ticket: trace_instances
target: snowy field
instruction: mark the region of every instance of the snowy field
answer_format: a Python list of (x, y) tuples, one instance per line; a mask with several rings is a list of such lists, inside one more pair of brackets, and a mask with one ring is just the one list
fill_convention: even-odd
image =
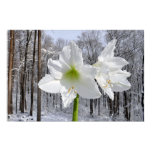
[[(55, 113), (50, 113), (46, 115), (43, 115), (42, 113), (41, 120), (41, 121), (46, 122), (68, 122), (72, 121), (72, 114), (66, 114), (62, 112), (57, 112)], [(28, 113), (24, 113), (24, 114), (19, 113), (16, 115), (14, 114), (9, 116), (8, 121), (18, 121), (31, 122), (36, 121), (36, 113), (35, 116), (32, 117), (31, 115), (30, 117)], [(85, 118), (79, 117), (79, 121), (83, 121), (81, 122), (86, 121), (111, 121), (111, 119), (103, 115), (101, 116), (91, 117), (89, 116)]]

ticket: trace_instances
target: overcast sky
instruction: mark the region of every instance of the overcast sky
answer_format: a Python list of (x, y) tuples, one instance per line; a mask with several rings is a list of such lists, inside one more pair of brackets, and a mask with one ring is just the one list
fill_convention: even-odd
[(46, 31), (47, 34), (51, 35), (54, 39), (55, 40), (59, 39), (57, 38), (62, 38), (66, 40), (76, 40), (78, 35), (80, 35), (82, 31), (80, 30), (52, 30), (50, 31)]
[[(66, 40), (77, 40), (77, 37), (84, 31), (82, 30), (46, 30), (46, 32), (48, 35), (52, 35), (51, 36), (55, 41), (59, 38), (62, 38)], [(103, 45), (107, 45), (106, 44), (104, 40), (105, 31), (103, 31), (102, 34), (102, 39)]]

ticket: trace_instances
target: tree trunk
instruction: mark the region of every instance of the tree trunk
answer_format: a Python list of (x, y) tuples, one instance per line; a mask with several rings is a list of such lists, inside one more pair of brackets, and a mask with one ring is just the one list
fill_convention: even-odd
[(113, 112), (113, 102), (112, 104), (113, 101), (108, 97), (107, 99), (108, 103), (109, 115), (110, 116), (112, 116)]
[(17, 113), (17, 106), (18, 104), (17, 105), (18, 99), (18, 86), (19, 80), (18, 82), (19, 78), (19, 73), (17, 71), (17, 75), (16, 88), (16, 115)]
[(100, 117), (100, 110), (101, 112), (100, 107), (100, 99), (101, 98), (97, 99), (98, 103), (98, 114)]
[(129, 120), (128, 110), (127, 99), (127, 94), (125, 90), (124, 93), (124, 106), (123, 104), (124, 110), (124, 115), (127, 121)]
[[(38, 83), (40, 81), (41, 77), (41, 30), (38, 30)], [(37, 99), (37, 121), (41, 121), (41, 91), (38, 87), (38, 92), (37, 96), (38, 94)]]
[(27, 103), (26, 99), (27, 93), (27, 89), (26, 85), (27, 87), (26, 83), (27, 77), (27, 73), (25, 71), (25, 84), (24, 82), (25, 87), (24, 85), (25, 91), (24, 89), (25, 98), (24, 102), (25, 106), (24, 105), (26, 111), (27, 109)]
[(34, 71), (35, 59), (35, 55), (36, 41), (37, 32), (35, 29), (34, 42), (33, 53), (33, 57), (32, 70), (31, 69), (32, 74), (31, 85), (31, 101), (30, 114), (32, 117), (33, 113), (33, 100), (34, 86)]
[(90, 116), (93, 116), (93, 99), (90, 99)]
[(60, 102), (60, 109), (62, 112), (62, 99), (60, 94), (59, 98)]
[(8, 114), (12, 114), (13, 113), (12, 100), (12, 73), (13, 63), (13, 59), (14, 45), (13, 47), (14, 39), (14, 30), (10, 30), (10, 42), (9, 57), (9, 64), (8, 79)]
[(117, 115), (119, 115), (119, 107), (120, 103), (119, 96), (119, 92), (117, 95)]
[[(18, 76), (18, 86), (19, 90), (18, 88), (19, 100), (19, 109), (21, 112), (21, 102), (22, 96), (21, 92), (22, 86), (21, 87), (22, 81), (22, 77), (21, 79), (22, 73), (21, 75), (22, 71), (22, 69), (23, 68), (19, 69)], [(19, 59), (20, 63), (22, 59), (22, 52), (21, 45), (21, 41), (19, 41)]]
[(143, 122), (144, 120), (144, 54), (143, 54), (142, 67), (142, 92), (141, 103), (143, 114)]
[(114, 104), (113, 107), (114, 105), (113, 109), (114, 117), (116, 117), (119, 113), (119, 93), (117, 93), (119, 92), (115, 93), (114, 98)]
[(29, 93), (30, 88), (29, 85), (30, 74), (30, 70), (28, 70), (28, 82), (27, 83), (28, 87), (27, 85), (28, 89), (28, 95)]
[(21, 106), (23, 106), (22, 102), (23, 94), (22, 90), (23, 91), (22, 89), (23, 85), (23, 68), (21, 68), (20, 77), (20, 111), (23, 111), (21, 110), (25, 108)]
[(29, 43), (32, 32), (31, 32), (29, 36), (29, 30), (27, 30), (27, 34), (26, 45), (25, 53), (24, 66), (23, 74), (22, 85), (22, 91), (21, 89), (22, 95), (21, 110), (22, 113), (24, 113), (24, 109), (26, 94), (26, 86), (25, 88), (26, 84), (26, 69), (27, 63), (26, 65), (27, 59), (27, 55)]

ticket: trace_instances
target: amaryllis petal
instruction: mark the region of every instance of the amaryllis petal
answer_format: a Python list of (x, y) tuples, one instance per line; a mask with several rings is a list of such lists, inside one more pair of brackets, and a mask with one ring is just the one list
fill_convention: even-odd
[(94, 79), (96, 74), (97, 74), (97, 69), (94, 67), (90, 65), (83, 65), (80, 70), (82, 72), (85, 74), (85, 73), (88, 75), (85, 75)]
[(125, 70), (118, 70), (116, 71), (110, 72), (109, 75), (110, 79), (112, 83), (116, 83), (127, 78), (128, 76), (129, 78), (131, 74)]
[(109, 66), (110, 69), (116, 69), (114, 70), (119, 69), (120, 69), (129, 63), (124, 59), (120, 57), (112, 57), (114, 58), (110, 58), (106, 59), (105, 63)]
[(127, 77), (131, 76), (130, 75), (130, 73), (125, 70), (121, 71), (123, 70), (119, 70), (114, 72), (109, 73), (109, 75), (112, 85), (112, 90), (116, 92), (120, 92), (130, 89), (131, 85), (129, 81), (128, 82)]
[(40, 80), (38, 84), (39, 88), (46, 92), (51, 93), (60, 93), (60, 91), (62, 87), (59, 80), (54, 79), (51, 75), (47, 74), (46, 73), (45, 77), (44, 77)]
[(76, 93), (74, 89), (72, 88), (66, 89), (64, 86), (61, 90), (61, 94), (63, 105), (64, 107), (68, 107), (70, 104), (70, 103), (74, 102), (73, 101), (76, 97)]
[(105, 58), (112, 58), (114, 55), (115, 43), (116, 45), (117, 40), (115, 39), (110, 42), (108, 44), (101, 53), (99, 57), (98, 58), (99, 61), (101, 61)]
[(130, 82), (126, 79), (124, 80), (120, 80), (119, 82), (115, 83), (112, 84), (112, 90), (116, 92), (122, 92), (127, 90), (131, 88), (131, 86)]
[(68, 64), (66, 65), (81, 66), (83, 63), (82, 52), (80, 48), (79, 50), (79, 47), (75, 44), (76, 43), (72, 41), (72, 42), (69, 43), (69, 46), (65, 46), (63, 49), (62, 53), (60, 55), (59, 60), (62, 62)]
[(101, 95), (101, 93), (100, 93), (97, 85), (94, 80), (94, 79), (91, 78), (84, 75), (81, 75), (81, 77), (79, 81), (79, 83), (78, 81), (75, 85), (75, 89), (77, 93), (78, 92), (79, 95), (84, 98), (91, 99), (99, 98)]
[(114, 100), (114, 95), (113, 90), (109, 87), (105, 88), (102, 90), (108, 95), (111, 100)]
[(101, 76), (96, 76), (96, 79), (99, 85), (102, 89), (104, 92), (105, 93), (109, 96), (112, 101), (114, 98), (114, 94), (110, 86), (110, 85), (107, 84), (105, 77), (104, 77), (100, 75)]
[(54, 78), (57, 79), (61, 79), (62, 75), (62, 67), (60, 66), (62, 66), (60, 62), (56, 60), (49, 59), (48, 62), (48, 67), (49, 71)]
[(66, 66), (69, 66), (70, 65), (71, 51), (70, 47), (69, 46), (65, 46), (62, 51), (60, 55), (59, 56), (59, 61)]
[(82, 51), (81, 50), (76, 44), (74, 41), (71, 41), (69, 45), (69, 46), (71, 50), (71, 62), (70, 60), (71, 64), (70, 62), (71, 65), (79, 66), (83, 65)]

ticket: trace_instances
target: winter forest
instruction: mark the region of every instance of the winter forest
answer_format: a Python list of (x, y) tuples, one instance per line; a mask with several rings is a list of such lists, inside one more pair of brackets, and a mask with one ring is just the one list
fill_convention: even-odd
[[(49, 57), (56, 61), (58, 59), (63, 47), (68, 45), (71, 39), (64, 39), (63, 36), (56, 38), (54, 36), (51, 32), (43, 30), (10, 30), (8, 33), (8, 39), (7, 43), (8, 47), (8, 63), (7, 67), (8, 81), (8, 121), (72, 121), (73, 103), (65, 109), (62, 102), (61, 94), (46, 93), (38, 88), (38, 81), (47, 74), (49, 74), (49, 70), (47, 65)], [(105, 47), (111, 40), (115, 39), (117, 40), (116, 47), (114, 54), (125, 59), (130, 63), (122, 68), (132, 74), (127, 80), (131, 83), (131, 87), (129, 90), (121, 92), (114, 92), (114, 100), (112, 101), (99, 86), (101, 97), (97, 99), (87, 99), (80, 97), (79, 102), (78, 120), (81, 121), (144, 121), (144, 30), (106, 30), (102, 31), (96, 30), (87, 30), (85, 31), (81, 31), (73, 40), (79, 47), (82, 51), (83, 58), (83, 62), (90, 65), (95, 64), (99, 56)]]

